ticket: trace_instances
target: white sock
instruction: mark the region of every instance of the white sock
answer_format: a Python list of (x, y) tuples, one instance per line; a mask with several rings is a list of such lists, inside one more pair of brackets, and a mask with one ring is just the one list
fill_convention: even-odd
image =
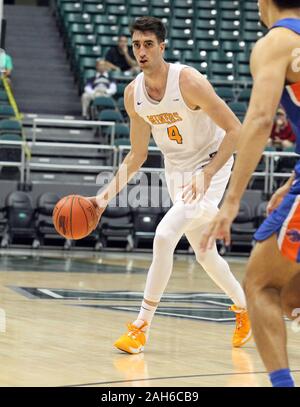
[(150, 305), (143, 300), (138, 317), (133, 323), (134, 325), (138, 327), (142, 326), (142, 321), (145, 322), (147, 322), (148, 325), (147, 330), (150, 326), (156, 310), (157, 309), (157, 305), (155, 306)]

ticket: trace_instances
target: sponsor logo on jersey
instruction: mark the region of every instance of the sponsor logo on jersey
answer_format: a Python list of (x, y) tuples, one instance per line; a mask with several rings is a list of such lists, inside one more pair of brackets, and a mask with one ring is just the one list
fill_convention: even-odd
[(152, 125), (171, 124), (178, 122), (183, 120), (177, 112), (173, 112), (175, 113), (164, 113), (157, 115), (153, 115), (147, 116), (148, 120), (150, 121)]
[(295, 229), (292, 229), (287, 231), (287, 235), (289, 239), (292, 243), (299, 243), (300, 241), (300, 231)]

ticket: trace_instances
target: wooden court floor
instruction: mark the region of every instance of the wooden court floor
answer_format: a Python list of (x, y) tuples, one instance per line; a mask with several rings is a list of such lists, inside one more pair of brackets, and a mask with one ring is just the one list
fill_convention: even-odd
[[(0, 374), (0, 386), (97, 386), (102, 387), (175, 386), (270, 386), (252, 339), (243, 349), (231, 349), (231, 338), (234, 326), (232, 315), (227, 309), (230, 302), (219, 290), (196, 263), (193, 256), (176, 256), (173, 273), (166, 292), (153, 323), (149, 342), (143, 355), (126, 355), (111, 346), (115, 339), (125, 331), (125, 324), (134, 319), (139, 308), (145, 283), (146, 272), (151, 260), (151, 255), (145, 254), (103, 253), (65, 253), (61, 251), (38, 252), (24, 251), (2, 251), (0, 263), (0, 364), (2, 368)], [(290, 360), (295, 379), (300, 385), (300, 332), (292, 331), (292, 325), (288, 323), (289, 348)], [(232, 259), (230, 265), (238, 279), (242, 280), (244, 272), (244, 260)]]

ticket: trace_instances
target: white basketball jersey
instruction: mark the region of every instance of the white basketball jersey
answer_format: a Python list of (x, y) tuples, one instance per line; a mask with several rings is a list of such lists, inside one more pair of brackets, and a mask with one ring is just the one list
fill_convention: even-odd
[(204, 111), (200, 110), (191, 110), (184, 101), (180, 90), (179, 79), (181, 70), (187, 66), (179, 64), (169, 64), (169, 69), (165, 94), (162, 100), (159, 102), (152, 100), (147, 93), (145, 86), (144, 74), (140, 73), (135, 80), (134, 104), (137, 114), (150, 124), (154, 140), (164, 156), (166, 173), (170, 174), (173, 172), (191, 172), (209, 162), (221, 143), (225, 134), (224, 130), (218, 127)]

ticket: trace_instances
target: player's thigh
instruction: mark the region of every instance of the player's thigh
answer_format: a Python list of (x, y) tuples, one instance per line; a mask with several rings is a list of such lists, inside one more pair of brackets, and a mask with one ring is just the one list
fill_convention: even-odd
[(292, 279), (295, 274), (299, 272), (300, 268), (299, 264), (290, 260), (282, 255), (278, 247), (277, 236), (278, 235), (274, 234), (272, 236), (264, 241), (257, 243), (252, 252), (246, 268), (246, 274), (244, 283), (246, 292), (253, 291), (251, 292), (264, 288), (273, 288), (280, 289)]

